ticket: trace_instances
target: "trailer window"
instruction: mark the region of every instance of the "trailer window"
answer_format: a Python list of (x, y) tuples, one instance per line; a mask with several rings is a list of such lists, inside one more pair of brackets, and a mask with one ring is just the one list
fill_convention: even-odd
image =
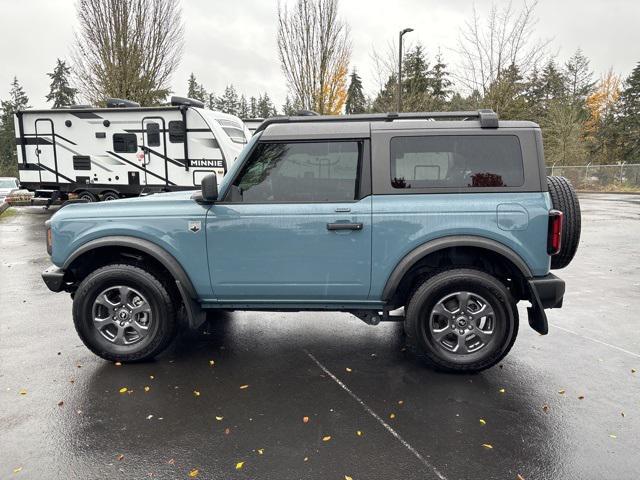
[(161, 145), (160, 138), (160, 127), (158, 123), (149, 123), (146, 125), (147, 141), (147, 146), (152, 147), (156, 147)]
[(184, 125), (183, 121), (169, 121), (169, 139), (171, 143), (184, 143), (185, 140)]
[(137, 153), (137, 139), (136, 134), (124, 133), (114, 133), (113, 136), (113, 144), (114, 152), (119, 153)]

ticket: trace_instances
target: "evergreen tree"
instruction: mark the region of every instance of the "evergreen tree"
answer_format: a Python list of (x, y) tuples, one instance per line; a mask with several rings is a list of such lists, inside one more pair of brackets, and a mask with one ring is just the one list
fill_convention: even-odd
[(587, 97), (593, 90), (595, 83), (593, 80), (593, 73), (590, 68), (590, 61), (585, 57), (579, 48), (566, 63), (564, 67), (563, 75), (565, 79), (566, 84), (565, 88), (568, 94), (574, 103), (580, 103), (582, 107)]
[(452, 91), (448, 88), (452, 86), (452, 82), (449, 78), (450, 74), (446, 69), (447, 66), (444, 62), (440, 53), (436, 57), (436, 62), (435, 64), (430, 72), (430, 79), (432, 94), (432, 96), (436, 99), (438, 108), (442, 108), (446, 103), (447, 100)]
[(71, 72), (70, 67), (62, 59), (57, 59), (56, 65), (52, 73), (47, 73), (51, 80), (50, 91), (46, 97), (46, 101), (49, 102), (53, 101), (52, 108), (56, 109), (74, 104), (76, 101), (77, 89), (70, 86), (69, 79)]
[(244, 94), (243, 93), (240, 97), (238, 104), (238, 116), (242, 119), (250, 118), (249, 117), (249, 105), (246, 98)]
[(285, 102), (285, 103), (282, 107), (283, 113), (284, 115), (291, 116), (295, 114), (295, 109), (293, 104), (291, 101), (289, 96), (287, 95)]
[(188, 86), (187, 97), (201, 101), (204, 103), (207, 103), (209, 99), (209, 95), (203, 85), (197, 82), (195, 75), (191, 72), (188, 82)]
[(362, 81), (355, 68), (354, 69), (350, 77), (350, 83), (347, 92), (347, 98), (345, 104), (345, 113), (350, 114), (364, 113), (366, 110), (366, 100), (363, 91)]
[(422, 45), (418, 44), (414, 48), (406, 54), (403, 69), (402, 92), (403, 90), (402, 102), (404, 111), (425, 111), (433, 108), (432, 82), (430, 77), (429, 64), (426, 57), (426, 53)]
[(28, 98), (15, 76), (9, 93), (9, 99), (0, 102), (0, 175), (5, 176), (17, 176), (17, 157), (15, 140), (16, 136), (14, 122), (14, 114), (18, 111), (28, 108)]
[(618, 104), (618, 119), (616, 123), (619, 128), (620, 142), (621, 149), (624, 160), (630, 163), (640, 163), (640, 61), (624, 83), (624, 89), (621, 94)]
[(236, 91), (233, 85), (230, 85), (225, 88), (224, 94), (219, 99), (220, 111), (233, 115), (237, 115), (238, 111), (238, 96)]
[(258, 112), (257, 99), (253, 96), (251, 96), (249, 101), (249, 105), (250, 117), (253, 118), (260, 118), (258, 114)]
[(257, 103), (257, 118), (266, 118), (277, 115), (277, 110), (266, 92), (264, 94), (259, 96)]
[(393, 74), (389, 76), (389, 77), (385, 85), (378, 93), (371, 106), (371, 110), (374, 112), (391, 112), (397, 110), (397, 77)]

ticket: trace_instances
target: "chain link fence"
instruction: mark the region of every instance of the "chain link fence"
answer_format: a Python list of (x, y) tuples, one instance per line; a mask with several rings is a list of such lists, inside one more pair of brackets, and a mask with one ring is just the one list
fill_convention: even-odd
[(611, 191), (636, 191), (640, 192), (640, 164), (623, 164), (614, 165), (594, 165), (590, 164), (579, 166), (559, 166), (555, 165), (546, 167), (547, 175), (563, 176), (569, 179), (575, 187), (580, 190)]

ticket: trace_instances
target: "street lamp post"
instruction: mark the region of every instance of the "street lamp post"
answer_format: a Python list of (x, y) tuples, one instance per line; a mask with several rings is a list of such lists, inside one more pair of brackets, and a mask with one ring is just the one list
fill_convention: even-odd
[(402, 111), (402, 61), (403, 49), (402, 45), (403, 39), (404, 34), (414, 31), (412, 28), (405, 28), (399, 32), (399, 52), (398, 73), (398, 77), (397, 106), (397, 111), (400, 112)]

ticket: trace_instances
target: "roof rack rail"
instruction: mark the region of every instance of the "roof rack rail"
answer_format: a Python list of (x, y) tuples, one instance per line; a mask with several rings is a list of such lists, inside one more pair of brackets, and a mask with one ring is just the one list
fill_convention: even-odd
[(105, 102), (107, 108), (136, 108), (140, 107), (140, 103), (126, 99), (112, 98), (107, 98)]
[(498, 128), (499, 124), (499, 119), (497, 114), (491, 109), (482, 109), (475, 111), (431, 112), (415, 112), (399, 113), (395, 112), (375, 114), (326, 115), (284, 116), (278, 116), (269, 118), (263, 121), (257, 128), (255, 134), (261, 131), (271, 124), (292, 123), (317, 122), (374, 121), (385, 121), (404, 120), (408, 119), (415, 120), (443, 120), (447, 119), (452, 120), (463, 120), (478, 119), (480, 123), (481, 128)]

